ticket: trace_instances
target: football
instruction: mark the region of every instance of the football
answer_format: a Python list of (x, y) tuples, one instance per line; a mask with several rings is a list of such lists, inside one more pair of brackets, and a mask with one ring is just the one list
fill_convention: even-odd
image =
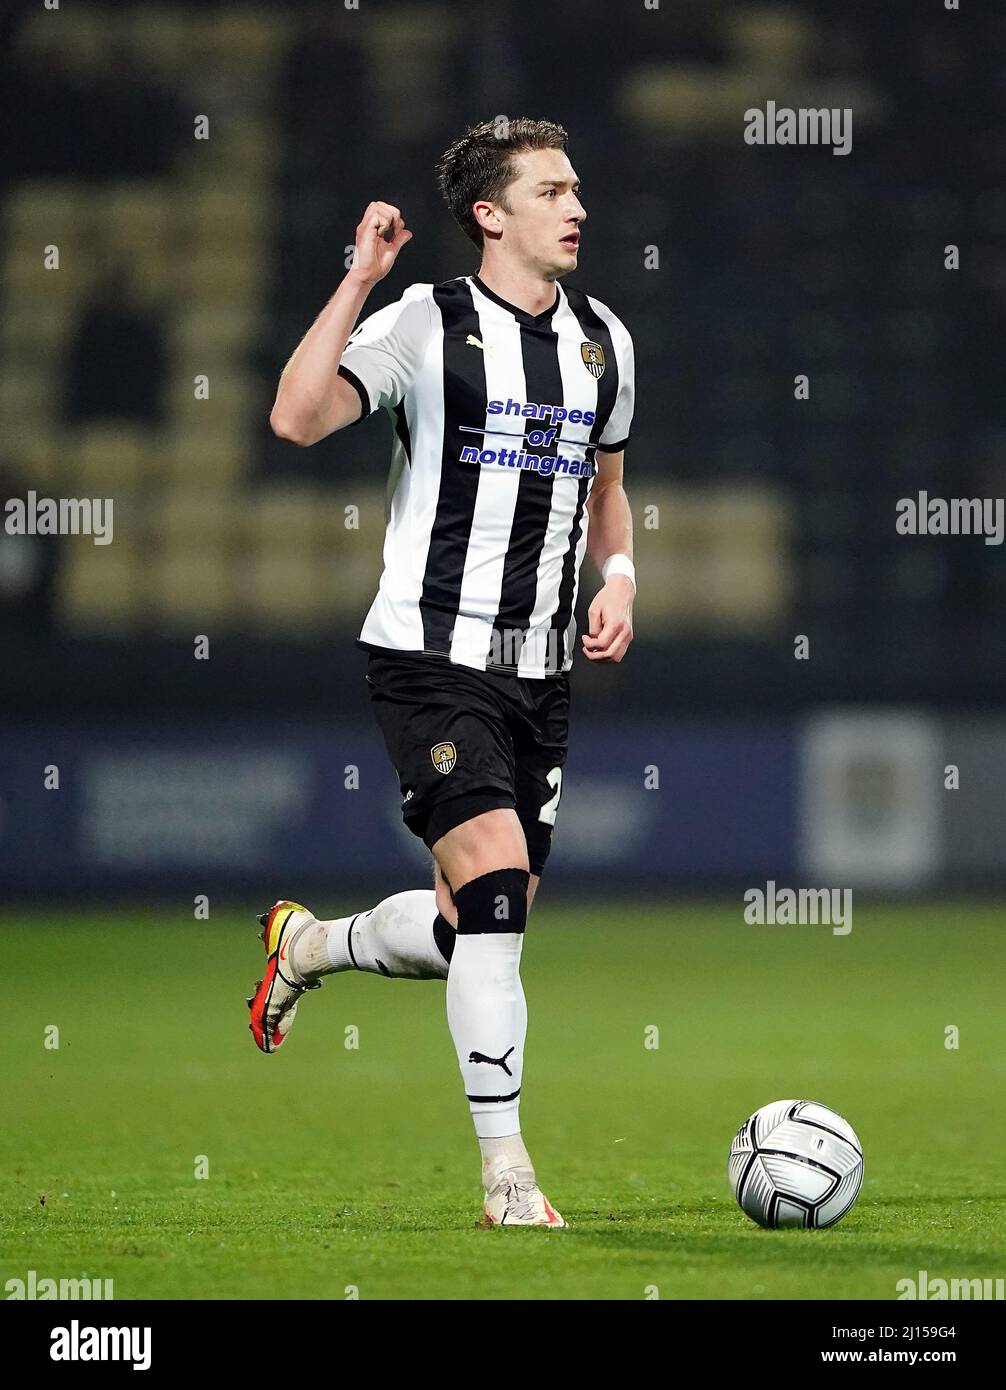
[(804, 1100), (780, 1100), (760, 1108), (743, 1123), (731, 1145), (728, 1162), (729, 1181), (742, 1211), (764, 1228), (824, 1228), (835, 1224), (852, 1208), (861, 1187), (864, 1165), (862, 1147), (854, 1130), (840, 1115), (822, 1104)]

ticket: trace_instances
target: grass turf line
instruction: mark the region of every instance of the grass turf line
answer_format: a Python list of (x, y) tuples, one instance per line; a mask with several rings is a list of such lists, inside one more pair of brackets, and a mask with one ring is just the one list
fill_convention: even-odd
[[(479, 1159), (445, 1018), (443, 984), (341, 974), (304, 1001), (291, 1039), (275, 1058), (259, 1055), (249, 1036), (244, 1000), (264, 961), (251, 912), (195, 922), (182, 911), (20, 912), (0, 930), (12, 990), (4, 1041), (5, 1123), (0, 1143), (0, 1283), (14, 1276), (114, 1278), (116, 1298), (409, 1298), (642, 1298), (655, 1288), (661, 1298), (894, 1298), (899, 1278), (1001, 1276), (1004, 1268), (1006, 1027), (1000, 1010), (1005, 949), (997, 912), (984, 906), (857, 906), (852, 934), (835, 938), (826, 927), (748, 927), (740, 905), (550, 904), (543, 898), (530, 923), (522, 970), (530, 1009), (522, 1124), (546, 1194), (572, 1224), (566, 1232), (480, 1230)], [(788, 1096), (818, 1099), (846, 1115), (864, 1143), (867, 1180), (853, 1213), (829, 1232), (761, 1232), (736, 1207), (726, 1182), (726, 1149), (740, 1122), (757, 1106)], [(43, 1047), (46, 1025), (59, 1026), (59, 1050)], [(944, 1048), (946, 1026), (960, 1028), (960, 1048)], [(659, 1027), (659, 1049), (644, 1047), (649, 1026)], [(208, 1159), (208, 1179), (193, 1177), (198, 1155)], [(349, 1028), (359, 1029), (359, 1048), (344, 1046)]]

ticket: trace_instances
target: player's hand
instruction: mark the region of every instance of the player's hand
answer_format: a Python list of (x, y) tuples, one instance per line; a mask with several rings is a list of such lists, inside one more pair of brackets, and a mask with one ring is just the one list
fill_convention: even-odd
[(375, 284), (389, 273), (401, 249), (414, 235), (406, 229), (400, 209), (381, 200), (369, 203), (357, 228), (352, 266), (349, 273), (369, 285)]
[(620, 662), (633, 638), (632, 611), (635, 589), (627, 575), (612, 575), (595, 597), (588, 610), (589, 632), (582, 635), (583, 652), (590, 660), (602, 662)]

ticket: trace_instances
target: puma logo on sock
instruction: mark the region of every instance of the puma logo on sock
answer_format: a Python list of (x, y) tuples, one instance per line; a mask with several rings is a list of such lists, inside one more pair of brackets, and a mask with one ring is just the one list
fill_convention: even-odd
[(493, 1058), (476, 1051), (472, 1051), (469, 1056), (469, 1062), (476, 1063), (483, 1063), (500, 1066), (504, 1071), (507, 1076), (512, 1076), (512, 1072), (506, 1064), (507, 1059), (515, 1049), (515, 1044), (500, 1058)]

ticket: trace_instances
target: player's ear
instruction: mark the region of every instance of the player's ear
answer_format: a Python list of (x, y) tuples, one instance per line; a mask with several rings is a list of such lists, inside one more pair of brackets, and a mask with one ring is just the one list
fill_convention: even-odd
[(482, 200), (472, 204), (472, 210), (478, 224), (483, 231), (491, 235), (498, 236), (502, 230), (502, 219), (494, 204), (488, 201)]

